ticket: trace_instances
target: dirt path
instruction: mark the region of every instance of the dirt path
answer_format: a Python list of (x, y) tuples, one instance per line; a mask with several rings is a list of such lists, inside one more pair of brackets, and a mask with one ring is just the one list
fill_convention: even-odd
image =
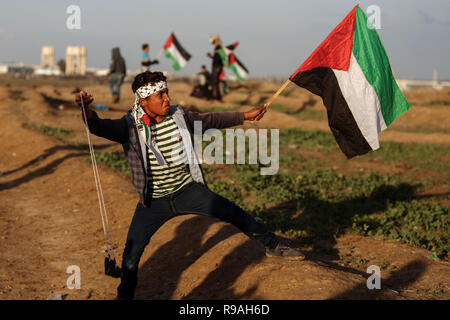
[[(45, 299), (52, 293), (64, 294), (66, 299), (114, 299), (119, 280), (105, 276), (103, 272), (103, 236), (91, 166), (86, 160), (86, 152), (67, 145), (57, 139), (29, 129), (31, 124), (64, 122), (77, 130), (77, 136), (82, 137), (84, 129), (77, 113), (50, 111), (36, 93), (27, 93), (28, 101), (20, 103), (10, 100), (0, 90), (0, 236), (0, 299)], [(141, 259), (137, 299), (389, 299), (434, 298), (432, 293), (449, 286), (450, 265), (427, 258), (431, 252), (385, 240), (349, 235), (336, 239), (336, 249), (343, 254), (348, 254), (348, 260), (338, 260), (334, 257), (308, 253), (305, 261), (297, 262), (265, 257), (263, 248), (257, 243), (250, 240), (231, 225), (208, 218), (195, 216), (182, 216), (169, 221), (156, 233)], [(120, 261), (127, 230), (137, 199), (128, 177), (102, 166), (99, 168), (113, 235)], [(382, 290), (367, 290), (365, 269), (370, 263), (382, 266)], [(81, 268), (81, 290), (71, 290), (66, 287), (67, 267), (75, 264)], [(108, 146), (108, 141), (94, 138), (95, 150)], [(356, 258), (365, 256), (364, 264), (358, 265)]]

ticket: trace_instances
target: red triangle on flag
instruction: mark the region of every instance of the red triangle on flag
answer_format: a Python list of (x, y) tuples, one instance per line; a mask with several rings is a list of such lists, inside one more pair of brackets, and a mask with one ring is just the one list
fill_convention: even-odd
[(168, 49), (172, 44), (173, 40), (173, 33), (171, 33), (169, 37), (163, 47), (164, 49)]
[(307, 71), (319, 67), (327, 67), (340, 70), (347, 71), (350, 65), (350, 60), (353, 44), (353, 35), (355, 23), (355, 11), (358, 5), (353, 8), (353, 9), (316, 49), (289, 79), (293, 79), (299, 72)]

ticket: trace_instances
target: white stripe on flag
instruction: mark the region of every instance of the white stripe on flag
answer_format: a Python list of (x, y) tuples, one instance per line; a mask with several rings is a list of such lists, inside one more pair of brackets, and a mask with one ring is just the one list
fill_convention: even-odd
[(187, 62), (184, 58), (176, 48), (174, 44), (172, 43), (168, 49), (167, 49), (171, 54), (177, 61), (180, 66), (180, 67), (184, 67), (187, 63)]
[(247, 73), (236, 60), (235, 64), (237, 71), (242, 78), (246, 78), (248, 74)]
[(382, 115), (380, 102), (374, 89), (364, 75), (355, 57), (352, 52), (349, 70), (345, 71), (333, 69), (341, 91), (358, 126), (373, 151), (379, 148), (378, 133), (387, 128), (386, 124)]

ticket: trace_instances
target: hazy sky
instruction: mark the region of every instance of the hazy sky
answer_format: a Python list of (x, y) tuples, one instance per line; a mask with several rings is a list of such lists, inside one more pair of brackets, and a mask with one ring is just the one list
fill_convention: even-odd
[[(129, 69), (139, 69), (141, 55), (141, 44), (147, 41), (150, 45), (150, 57), (155, 57), (172, 30), (181, 43), (192, 55), (190, 62), (180, 73), (187, 74), (198, 72), (202, 63), (210, 67), (211, 61), (205, 54), (213, 49), (208, 40), (211, 34), (218, 33), (225, 44), (240, 41), (235, 53), (249, 70), (251, 75), (260, 76), (271, 75), (289, 77), (357, 3), (365, 11), (371, 5), (377, 5), (381, 11), (381, 29), (379, 33), (390, 59), (391, 65), (398, 78), (432, 79), (433, 69), (438, 69), (440, 79), (450, 79), (450, 0), (382, 0), (378, 1), (326, 0), (305, 1), (295, 0), (231, 0), (221, 1), (211, 0), (107, 1), (93, 0), (79, 1), (73, 0), (7, 1), (0, 2), (0, 61), (6, 62), (10, 61), (39, 64), (42, 45), (54, 45), (56, 59), (65, 58), (66, 45), (84, 45), (87, 49), (87, 67), (108, 67), (113, 46), (119, 46)], [(66, 10), (71, 3), (81, 7), (81, 30), (69, 30), (66, 26), (67, 15)], [(158, 69), (171, 70), (169, 60), (162, 55)]]

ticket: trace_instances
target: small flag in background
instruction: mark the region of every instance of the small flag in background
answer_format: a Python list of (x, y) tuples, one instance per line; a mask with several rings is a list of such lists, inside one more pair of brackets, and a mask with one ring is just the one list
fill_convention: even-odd
[(329, 126), (339, 146), (345, 155), (349, 158), (366, 153), (379, 148), (378, 133), (385, 129), (398, 117), (411, 108), (398, 86), (391, 70), (386, 52), (375, 29), (369, 27), (370, 23), (362, 10), (357, 5), (319, 46), (290, 78), (292, 82), (322, 97), (325, 106), (327, 110)]
[(226, 54), (228, 58), (228, 62), (227, 67), (231, 69), (235, 74), (238, 80), (239, 81), (240, 81), (247, 77), (249, 72), (248, 71), (244, 65), (239, 60), (235, 55), (233, 51), (237, 46), (240, 43), (236, 42), (224, 48)]
[(186, 65), (191, 56), (181, 45), (178, 41), (173, 32), (171, 34), (163, 47), (165, 52), (165, 56), (173, 61), (173, 66), (172, 66), (174, 70), (179, 70)]
[[(239, 42), (236, 42), (232, 44), (225, 47), (221, 45), (220, 49), (216, 51), (220, 56), (222, 60), (223, 65), (231, 69), (234, 73), (238, 81), (241, 81), (248, 76), (249, 71), (247, 69), (237, 57), (234, 53), (234, 49), (238, 46)], [(219, 74), (219, 79), (223, 79), (226, 75), (223, 69), (220, 75)]]

